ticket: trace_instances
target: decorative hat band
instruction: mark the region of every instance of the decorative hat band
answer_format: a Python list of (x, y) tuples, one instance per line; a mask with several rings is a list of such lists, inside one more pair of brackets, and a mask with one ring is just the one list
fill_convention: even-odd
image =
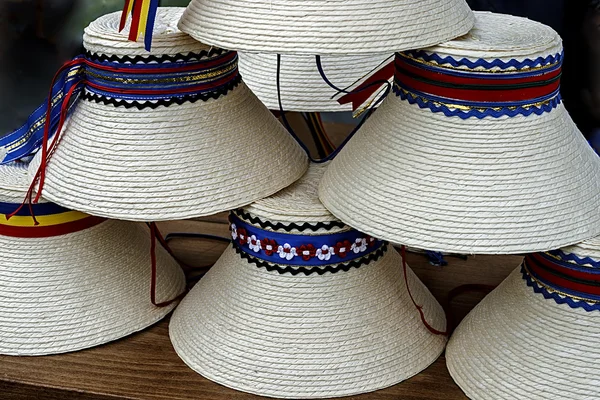
[(12, 203), (0, 203), (0, 235), (6, 236), (26, 238), (38, 238), (58, 236), (75, 232), (90, 228), (106, 220), (105, 218), (96, 217), (76, 211), (72, 211), (51, 203), (32, 204), (30, 209), (27, 207), (21, 208), (18, 212), (13, 213), (15, 209), (19, 208), (20, 204)]
[[(237, 215), (231, 212), (230, 217), (232, 241), (234, 247), (240, 255), (252, 262), (269, 270), (275, 270), (281, 273), (290, 272), (294, 275), (301, 273), (308, 275), (314, 272), (321, 274), (325, 272), (337, 272), (341, 270), (347, 271), (352, 267), (358, 267), (378, 258), (385, 252), (387, 243), (376, 239), (352, 229), (335, 233), (317, 233), (313, 231), (325, 225), (314, 226), (311, 230), (311, 234), (297, 234), (278, 232), (266, 229), (270, 224), (253, 218), (252, 223), (243, 220)], [(261, 227), (255, 225), (260, 223)]]
[(550, 252), (527, 255), (522, 265), (522, 274), (528, 285), (532, 287), (536, 293), (542, 293), (545, 298), (554, 300), (559, 304), (565, 303), (574, 308), (581, 307), (588, 311), (600, 310), (600, 262), (587, 258), (583, 259), (571, 254), (566, 254), (558, 250)]
[(436, 54), (428, 54), (422, 51), (396, 53), (395, 68), (394, 91), (401, 98), (422, 108), (428, 108), (434, 112), (442, 112), (447, 116), (458, 116), (463, 119), (476, 118), (540, 114), (551, 111), (561, 102), (559, 93), (562, 59), (562, 55), (550, 56), (544, 59), (505, 62), (497, 59), (492, 62), (484, 60), (470, 61), (466, 59), (456, 60), (449, 57), (441, 58)]
[(237, 53), (218, 49), (198, 54), (191, 53), (187, 55), (135, 57), (110, 57), (88, 53), (84, 56), (79, 56), (64, 65), (55, 76), (48, 100), (34, 111), (23, 126), (0, 139), (0, 145), (3, 150), (0, 155), (4, 154), (1, 164), (14, 161), (36, 152), (44, 140), (60, 130), (65, 119), (76, 103), (77, 96), (84, 88), (83, 99), (130, 108), (151, 108), (189, 101), (215, 99), (225, 94), (239, 83), (240, 77), (237, 67)]

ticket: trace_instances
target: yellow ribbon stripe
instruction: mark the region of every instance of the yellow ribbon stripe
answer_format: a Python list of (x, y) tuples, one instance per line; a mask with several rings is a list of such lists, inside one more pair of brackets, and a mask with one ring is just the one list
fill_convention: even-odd
[[(36, 220), (40, 223), (36, 226), (52, 226), (77, 221), (89, 217), (89, 215), (78, 211), (68, 211), (63, 213), (47, 215), (36, 216)], [(34, 219), (30, 216), (14, 216), (7, 220), (6, 214), (0, 214), (0, 225), (20, 227), (29, 227), (34, 226)]]

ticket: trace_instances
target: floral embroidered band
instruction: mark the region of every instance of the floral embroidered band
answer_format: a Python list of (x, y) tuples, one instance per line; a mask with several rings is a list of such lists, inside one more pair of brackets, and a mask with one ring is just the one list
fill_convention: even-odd
[(463, 119), (474, 117), (479, 118), (539, 114), (551, 111), (562, 101), (559, 93), (562, 59), (562, 55), (550, 56), (544, 59), (505, 62), (501, 60), (488, 61), (484, 60), (471, 61), (466, 59), (456, 60), (450, 57), (441, 58), (438, 54), (429, 54), (422, 51), (396, 53), (395, 67), (394, 91), (401, 98), (422, 108), (428, 108), (434, 112), (441, 112), (448, 116), (458, 116)]
[(582, 258), (558, 250), (549, 252), (527, 255), (522, 265), (521, 272), (528, 285), (532, 287), (536, 293), (540, 293), (547, 299), (551, 299), (560, 304), (567, 304), (573, 308), (583, 308), (588, 311), (600, 310), (600, 268), (599, 262), (588, 258)]
[(320, 267), (329, 266), (344, 263), (360, 261), (381, 252), (384, 248), (386, 243), (352, 229), (335, 233), (296, 234), (277, 232), (266, 230), (244, 221), (233, 213), (230, 214), (231, 231), (233, 246), (242, 254), (273, 264), (287, 266)]

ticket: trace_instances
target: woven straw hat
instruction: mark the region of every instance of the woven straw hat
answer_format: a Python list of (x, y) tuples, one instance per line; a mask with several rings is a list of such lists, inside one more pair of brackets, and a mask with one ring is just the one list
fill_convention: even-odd
[[(282, 55), (281, 59), (280, 76), (280, 91), (283, 110), (301, 112), (329, 112), (352, 111), (351, 103), (339, 104), (333, 97), (337, 93), (323, 79), (318, 70), (314, 56), (290, 55)], [(265, 53), (245, 53), (239, 52), (239, 68), (245, 82), (263, 103), (271, 110), (279, 110), (277, 86), (277, 55)], [(378, 69), (391, 60), (390, 53), (382, 53), (371, 55), (345, 56), (324, 56), (321, 60), (322, 66), (327, 78), (337, 87), (347, 90), (362, 82), (366, 76)], [(366, 104), (371, 103), (374, 96)], [(380, 90), (374, 90), (376, 95)]]
[[(238, 390), (277, 398), (324, 398), (368, 392), (395, 384), (416, 374), (432, 363), (443, 351), (446, 339), (426, 329), (407, 293), (400, 256), (390, 245), (365, 237), (363, 247), (349, 245), (315, 247), (320, 243), (337, 236), (360, 234), (341, 223), (327, 212), (317, 199), (316, 186), (324, 167), (313, 164), (299, 182), (269, 198), (232, 213), (232, 235), (235, 239), (210, 271), (184, 299), (171, 318), (170, 336), (177, 353), (190, 367), (209, 379)], [(408, 283), (416, 302), (423, 306), (426, 317), (435, 329), (445, 329), (445, 316), (440, 306), (411, 270), (407, 268)], [(298, 238), (314, 244), (313, 249), (293, 245)], [(259, 239), (261, 251), (255, 251)], [(339, 263), (343, 256), (348, 261)]]
[[(212, 93), (208, 96), (161, 105), (154, 102), (143, 102), (143, 108), (131, 107), (131, 102), (119, 101), (116, 107), (106, 96), (100, 97), (86, 92), (77, 104), (61, 135), (61, 140), (47, 167), (43, 196), (60, 205), (99, 216), (126, 220), (149, 221), (180, 219), (208, 215), (238, 207), (272, 194), (298, 179), (307, 168), (307, 157), (291, 136), (242, 82), (235, 79), (225, 93)], [(120, 13), (108, 14), (91, 23), (85, 30), (84, 45), (88, 52), (104, 60), (146, 60), (150, 65), (154, 59), (167, 60), (183, 58), (190, 53), (201, 54), (200, 59), (209, 61), (229, 53), (201, 44), (177, 29), (176, 24), (184, 8), (159, 8), (150, 55), (145, 51), (143, 43), (128, 41), (126, 30), (118, 32)], [(39, 153), (29, 170), (32, 175), (37, 171), (41, 158)], [(231, 69), (237, 65), (234, 59)]]
[(446, 41), (467, 33), (473, 27), (473, 14), (464, 0), (374, 0), (244, 0), (192, 0), (179, 23), (180, 29), (202, 42), (228, 49), (287, 54), (367, 54), (379, 52), (392, 52), (429, 46)]
[[(511, 253), (543, 251), (586, 240), (600, 233), (600, 160), (577, 129), (560, 100), (558, 85), (562, 55), (561, 39), (550, 27), (523, 18), (489, 13), (476, 13), (476, 26), (468, 35), (433, 48), (396, 54), (396, 74), (394, 90), (333, 161), (321, 181), (319, 195), (325, 206), (342, 221), (376, 237), (418, 248), (465, 253)], [(486, 90), (495, 86), (503, 90)]]
[[(100, 221), (87, 228), (63, 234), (45, 237), (19, 237), (6, 235), (7, 223), (17, 224), (25, 220), (25, 230), (37, 232), (44, 229), (44, 222), (33, 228), (30, 217), (16, 215), (7, 222), (3, 213), (0, 224), (0, 245), (2, 249), (0, 260), (0, 354), (15, 355), (44, 355), (74, 351), (106, 343), (123, 337), (152, 325), (170, 312), (174, 305), (158, 308), (150, 300), (151, 282), (150, 234), (147, 228), (141, 224), (89, 217)], [(176, 262), (161, 248), (157, 248), (157, 300), (162, 302), (177, 297), (185, 288), (184, 276)], [(5, 208), (14, 203), (15, 210), (28, 190), (26, 164), (9, 164), (0, 167), (0, 207)], [(52, 204), (42, 202), (34, 207), (56, 207)], [(82, 214), (67, 210), (66, 214)], [(37, 215), (40, 221), (45, 217)]]
[[(572, 400), (595, 399), (600, 398), (598, 379), (600, 372), (599, 355), (600, 341), (600, 298), (597, 290), (600, 273), (600, 237), (557, 251), (526, 258), (524, 265), (516, 270), (466, 317), (453, 334), (446, 352), (447, 366), (453, 378), (469, 398), (478, 400), (515, 399), (545, 400), (550, 399)], [(555, 283), (564, 281), (569, 286), (575, 284), (576, 288), (584, 283), (597, 295), (564, 289)], [(567, 267), (556, 268), (554, 273), (547, 267), (539, 269), (549, 260), (554, 263), (556, 259)], [(532, 266), (539, 268), (532, 273), (525, 268)], [(559, 274), (561, 270), (568, 271), (566, 275)]]

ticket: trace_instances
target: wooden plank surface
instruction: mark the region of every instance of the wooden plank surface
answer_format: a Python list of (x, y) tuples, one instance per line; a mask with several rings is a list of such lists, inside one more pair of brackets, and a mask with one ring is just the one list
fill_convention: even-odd
[[(175, 354), (168, 337), (168, 320), (164, 320), (153, 327), (124, 339), (99, 347), (74, 353), (42, 357), (18, 357), (0, 356), (0, 400), (49, 399), (105, 400), (124, 399), (138, 400), (153, 399), (248, 400), (260, 397), (228, 389), (205, 379), (188, 368)], [(452, 257), (447, 258), (449, 265), (445, 267), (431, 266), (423, 255), (409, 253), (407, 258), (411, 266), (441, 303), (445, 303), (448, 292), (457, 286), (470, 283), (496, 285), (520, 263), (520, 256), (473, 256), (465, 260)], [(430, 367), (416, 376), (396, 386), (369, 394), (347, 397), (356, 400), (457, 400), (466, 398), (449, 377), (443, 356)], [(172, 242), (175, 253), (189, 264), (208, 265), (215, 260), (224, 247), (222, 243), (187, 239), (177, 239)], [(161, 224), (163, 231), (209, 232), (218, 235), (226, 235), (227, 227), (222, 224), (222, 214), (211, 221), (192, 221), (165, 223)], [(467, 293), (456, 298), (449, 310), (459, 320), (482, 298), (481, 294)]]

